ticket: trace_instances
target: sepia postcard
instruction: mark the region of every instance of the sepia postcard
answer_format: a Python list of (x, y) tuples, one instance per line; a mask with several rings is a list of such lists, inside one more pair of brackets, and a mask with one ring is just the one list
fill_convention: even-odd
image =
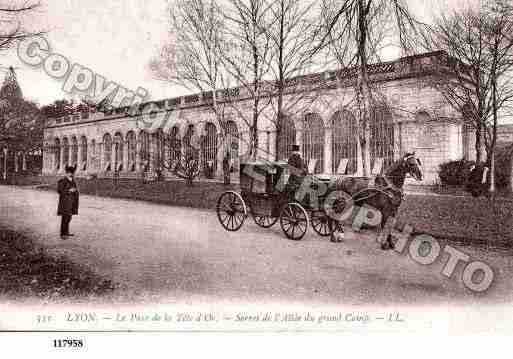
[(510, 1), (330, 0), (16, 0), (0, 2), (0, 289), (0, 332), (74, 333), (52, 336), (51, 347), (73, 352), (85, 346), (81, 333), (321, 333), (419, 333), (451, 335), (513, 332), (513, 310), (513, 5)]

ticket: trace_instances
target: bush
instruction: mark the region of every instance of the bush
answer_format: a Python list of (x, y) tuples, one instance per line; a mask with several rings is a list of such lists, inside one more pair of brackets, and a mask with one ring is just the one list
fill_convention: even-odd
[(470, 161), (462, 159), (455, 161), (451, 161), (443, 163), (439, 166), (439, 177), (442, 184), (447, 185), (454, 185), (461, 186), (465, 185), (470, 174), (472, 166), (475, 166), (475, 161)]
[(506, 189), (512, 191), (511, 185), (513, 181), (511, 177), (513, 173), (513, 145), (509, 144), (507, 145), (497, 146), (495, 154), (495, 169), (496, 179), (495, 177), (497, 187)]

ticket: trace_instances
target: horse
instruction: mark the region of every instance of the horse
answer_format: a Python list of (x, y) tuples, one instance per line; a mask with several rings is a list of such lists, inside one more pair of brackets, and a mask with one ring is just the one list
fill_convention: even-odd
[[(335, 179), (330, 185), (328, 189), (328, 195), (333, 191), (342, 191), (350, 196), (353, 203), (358, 209), (365, 205), (377, 210), (381, 213), (381, 221), (378, 227), (378, 233), (384, 230), (384, 227), (390, 217), (395, 217), (403, 199), (403, 187), (407, 173), (420, 182), (423, 177), (421, 161), (417, 158), (414, 153), (407, 153), (385, 170), (383, 174), (376, 176), (373, 185), (370, 178), (362, 177), (347, 177)], [(334, 233), (338, 230), (343, 233), (343, 225), (341, 220), (337, 220), (332, 218), (329, 223), (330, 227), (332, 241), (338, 242)], [(347, 205), (347, 201), (342, 201), (337, 204), (336, 200), (332, 207), (333, 213), (341, 213)], [(394, 244), (389, 233), (385, 241), (380, 244), (383, 250), (394, 248)]]

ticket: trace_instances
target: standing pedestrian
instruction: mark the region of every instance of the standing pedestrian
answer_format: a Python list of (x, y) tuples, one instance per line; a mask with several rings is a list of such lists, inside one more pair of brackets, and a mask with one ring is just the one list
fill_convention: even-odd
[(57, 189), (59, 196), (58, 210), (57, 215), (61, 217), (60, 235), (63, 240), (70, 236), (74, 236), (69, 231), (69, 224), (73, 215), (78, 215), (79, 195), (78, 189), (74, 177), (74, 173), (76, 169), (76, 166), (65, 166), (65, 177), (59, 180), (57, 185)]

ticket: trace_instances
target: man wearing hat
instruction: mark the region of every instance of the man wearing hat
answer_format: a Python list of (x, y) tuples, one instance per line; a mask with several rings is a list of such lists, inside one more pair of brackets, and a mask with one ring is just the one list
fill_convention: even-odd
[(74, 173), (76, 169), (76, 166), (65, 166), (65, 177), (59, 180), (57, 185), (57, 189), (59, 196), (58, 210), (57, 215), (61, 217), (61, 221), (60, 234), (62, 239), (67, 239), (67, 237), (72, 236), (69, 232), (69, 224), (72, 218), (72, 215), (78, 215), (79, 195), (76, 183), (74, 179)]
[(288, 160), (288, 164), (290, 167), (290, 176), (288, 182), (289, 188), (289, 192), (292, 196), (301, 185), (304, 178), (307, 174), (307, 170), (306, 165), (302, 159), (299, 145), (292, 145), (291, 148), (292, 152)]

